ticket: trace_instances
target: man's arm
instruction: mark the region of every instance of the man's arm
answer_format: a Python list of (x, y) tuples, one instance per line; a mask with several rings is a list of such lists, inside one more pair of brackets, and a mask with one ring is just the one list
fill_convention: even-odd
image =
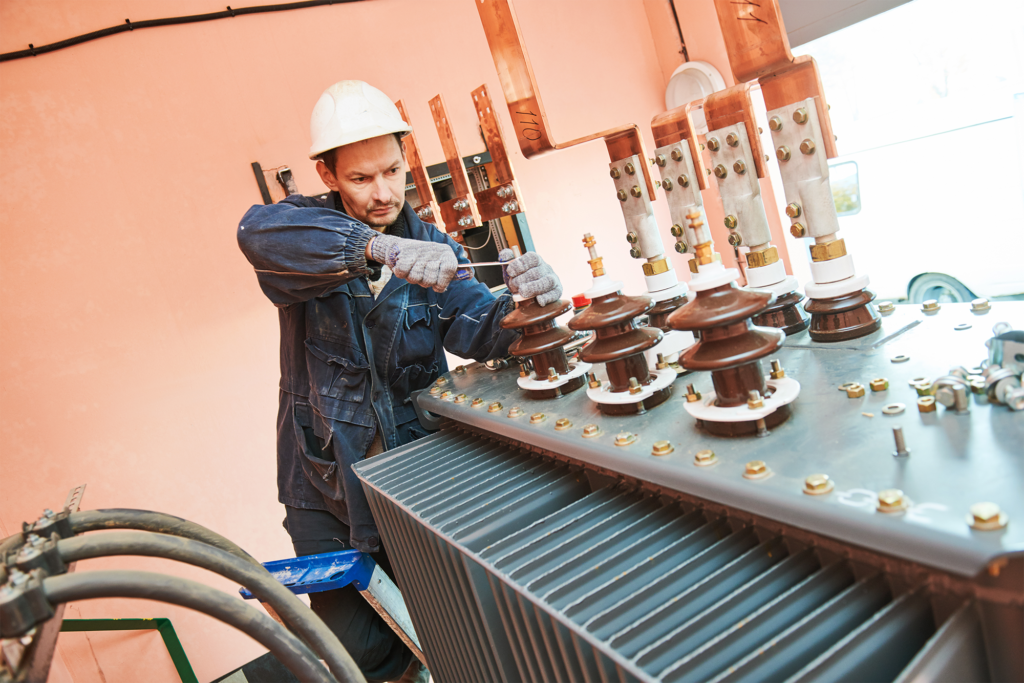
[(279, 306), (301, 302), (326, 294), (346, 282), (367, 272), (366, 261), (370, 241), (378, 234), (369, 227), (334, 210), (323, 208), (316, 200), (294, 195), (277, 204), (253, 206), (242, 218), (237, 233), (239, 246), (255, 270), (261, 287), (270, 300)]

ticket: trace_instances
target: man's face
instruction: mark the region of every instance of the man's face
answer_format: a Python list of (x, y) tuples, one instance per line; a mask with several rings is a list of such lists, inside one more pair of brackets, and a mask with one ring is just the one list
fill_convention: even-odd
[(335, 169), (328, 169), (324, 162), (318, 161), (317, 170), (325, 184), (340, 195), (347, 210), (350, 215), (377, 230), (382, 230), (395, 221), (404, 204), (405, 171), (404, 150), (394, 135), (390, 134), (342, 146), (335, 151)]

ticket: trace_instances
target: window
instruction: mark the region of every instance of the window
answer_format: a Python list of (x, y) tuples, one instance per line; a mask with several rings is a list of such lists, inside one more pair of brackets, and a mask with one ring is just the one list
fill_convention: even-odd
[(830, 175), (831, 187), (836, 210), (839, 216), (852, 215), (858, 213), (861, 208), (861, 202), (857, 164), (854, 160), (836, 164), (830, 166)]

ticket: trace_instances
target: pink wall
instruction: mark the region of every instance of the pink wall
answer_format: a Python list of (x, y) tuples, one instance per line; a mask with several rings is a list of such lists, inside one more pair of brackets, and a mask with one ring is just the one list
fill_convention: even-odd
[[(2, 225), (0, 254), (2, 491), (0, 533), (7, 535), (46, 506), (59, 507), (69, 487), (88, 481), (85, 507), (142, 507), (174, 513), (224, 532), (263, 561), (291, 554), (274, 485), (274, 421), (277, 396), (277, 317), (235, 244), (235, 224), (246, 208), (260, 199), (249, 163), (292, 166), (300, 189), (310, 193), (323, 189), (306, 154), (309, 111), (322, 89), (339, 78), (364, 78), (406, 102), (428, 164), (444, 158), (431, 130), (427, 99), (443, 91), (464, 153), (471, 153), (478, 138), (469, 92), (483, 82), (500, 99), (499, 86), (472, 0), (372, 0), (365, 2), (125, 33), (54, 53), (0, 65)], [(517, 8), (552, 124), (560, 140), (635, 120), (646, 130), (653, 115), (662, 111), (664, 79), (641, 0), (518, 0)], [(590, 279), (580, 238), (587, 230), (597, 236), (609, 270), (633, 292), (643, 291), (640, 269), (626, 252), (618, 203), (607, 177), (604, 145), (595, 143), (531, 162), (512, 149), (538, 250), (555, 264), (569, 294), (585, 289)], [(221, 10), (225, 3), (212, 0), (49, 0), (0, 2), (0, 52), (43, 44), (123, 22)], [(156, 633), (62, 635), (51, 681), (176, 681)], [(68, 617), (170, 616), (201, 680), (208, 680), (260, 654), (262, 648), (244, 636), (201, 615), (155, 603), (121, 600), (74, 603)], [(108, 567), (151, 569), (191, 577), (230, 591), (235, 587), (204, 572), (154, 560), (126, 558), (80, 563), (79, 572)], [(669, 241), (666, 203), (657, 201), (658, 216)], [(507, 132), (513, 129), (503, 108), (499, 114)]]

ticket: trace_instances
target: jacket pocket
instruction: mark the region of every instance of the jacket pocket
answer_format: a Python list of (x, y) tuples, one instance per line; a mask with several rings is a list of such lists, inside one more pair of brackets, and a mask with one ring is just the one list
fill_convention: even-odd
[(335, 343), (306, 338), (305, 343), (309, 357), (309, 373), (312, 384), (319, 395), (352, 402), (361, 403), (365, 396), (367, 379), (369, 368), (367, 364), (357, 362), (342, 355), (350, 350), (345, 347)]
[(308, 404), (297, 401), (294, 405), (294, 421), (296, 441), (302, 455), (301, 465), (304, 473), (315, 488), (330, 499), (339, 501), (344, 499), (344, 490), (337, 462), (333, 459), (327, 460), (331, 455), (329, 450), (325, 451), (329, 444), (329, 440), (325, 443), (316, 435), (312, 420), (312, 412)]
[(437, 348), (437, 337), (434, 328), (438, 321), (433, 320), (432, 312), (433, 308), (429, 303), (408, 306), (405, 310), (403, 316), (403, 327), (396, 345), (396, 367), (402, 367), (414, 364), (430, 366), (441, 349)]

